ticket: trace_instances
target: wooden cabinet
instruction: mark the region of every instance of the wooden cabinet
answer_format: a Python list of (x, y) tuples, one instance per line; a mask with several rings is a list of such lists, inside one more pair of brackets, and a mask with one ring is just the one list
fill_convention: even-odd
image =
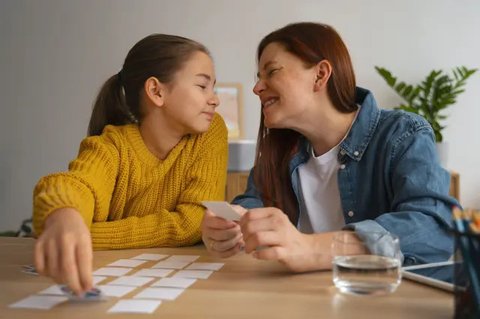
[[(241, 194), (245, 191), (248, 179), (249, 171), (243, 171), (241, 172), (228, 172), (227, 176), (226, 191), (226, 201), (231, 202), (236, 195)], [(451, 177), (450, 188), (450, 195), (454, 197), (460, 202), (460, 178), (458, 173), (451, 171), (450, 173)]]
[(458, 173), (456, 172), (451, 171), (450, 174), (451, 178), (450, 183), (450, 195), (457, 199), (459, 202), (460, 200), (460, 178)]
[(246, 189), (249, 173), (249, 171), (244, 171), (240, 172), (228, 172), (227, 176), (226, 191), (225, 195), (226, 201), (231, 202), (235, 196), (243, 193)]

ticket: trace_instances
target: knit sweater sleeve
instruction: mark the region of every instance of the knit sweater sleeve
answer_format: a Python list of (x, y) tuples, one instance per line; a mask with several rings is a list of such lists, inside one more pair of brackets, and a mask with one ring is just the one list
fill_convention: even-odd
[(158, 212), (144, 216), (131, 216), (127, 218), (114, 221), (97, 222), (92, 225), (91, 230), (94, 249), (111, 249), (156, 247), (161, 246), (165, 247), (184, 246), (194, 244), (201, 240), (201, 223), (204, 213), (204, 209), (200, 202), (204, 200), (223, 200), (225, 195), (225, 189), (228, 151), (227, 134), (226, 126), (221, 117), (217, 115), (208, 131), (197, 138), (194, 146), (198, 151), (196, 156), (187, 160), (193, 162), (184, 179), (189, 181), (185, 190), (180, 194), (174, 211), (169, 211), (163, 208), (159, 209)]
[(54, 211), (61, 208), (70, 207), (78, 210), (87, 226), (90, 227), (92, 223), (94, 212), (103, 212), (108, 215), (110, 201), (115, 183), (119, 159), (115, 148), (107, 136), (92, 136), (83, 140), (81, 144), (78, 157), (69, 164), (69, 171), (52, 174), (41, 178), (34, 189), (33, 200), (33, 224), (35, 233), (38, 237), (42, 233), (45, 219)]

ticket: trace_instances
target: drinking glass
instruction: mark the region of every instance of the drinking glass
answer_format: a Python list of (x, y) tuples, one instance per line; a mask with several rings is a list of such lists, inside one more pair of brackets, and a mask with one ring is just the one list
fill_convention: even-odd
[(401, 281), (401, 258), (399, 240), (397, 236), (389, 233), (371, 232), (366, 236), (362, 236), (352, 231), (341, 231), (334, 234), (332, 245), (333, 267), (333, 281), (335, 285), (342, 293), (346, 293), (360, 295), (378, 295), (390, 293), (395, 291)]

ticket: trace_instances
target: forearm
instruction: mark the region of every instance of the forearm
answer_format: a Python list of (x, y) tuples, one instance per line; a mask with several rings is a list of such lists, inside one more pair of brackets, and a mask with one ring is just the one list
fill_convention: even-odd
[(331, 245), (333, 238), (333, 232), (328, 233), (310, 234), (306, 235), (310, 244), (311, 249), (310, 258), (306, 262), (307, 269), (304, 271), (315, 270), (326, 270), (332, 268), (332, 262), (333, 258), (331, 250)]
[(43, 232), (45, 220), (54, 212), (63, 208), (73, 208), (79, 212), (88, 228), (92, 221), (94, 206), (94, 198), (92, 192), (79, 180), (75, 177), (67, 173), (58, 173), (42, 178), (34, 190), (33, 215), (33, 224), (36, 236), (38, 236)]

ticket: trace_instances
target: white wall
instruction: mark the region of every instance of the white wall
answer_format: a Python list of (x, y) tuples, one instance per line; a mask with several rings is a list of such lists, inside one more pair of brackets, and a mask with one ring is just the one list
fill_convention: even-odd
[[(296, 21), (319, 21), (333, 25), (342, 35), (352, 54), (359, 85), (372, 89), (382, 107), (393, 106), (400, 101), (375, 72), (374, 65), (386, 66), (402, 79), (414, 82), (419, 81), (433, 68), (449, 69), (459, 65), (480, 68), (480, 42), (477, 37), (480, 26), (480, 2), (473, 0), (405, 0), (401, 1), (367, 0), (330, 1), (326, 0), (243, 0), (239, 1), (209, 0), (134, 1), (124, 0), (107, 1), (87, 0), (68, 1), (58, 0), (1, 0), (0, 5), (0, 98), (0, 230), (17, 229), (21, 220), (31, 215), (32, 189), (38, 179), (49, 172), (65, 169), (67, 164), (77, 153), (79, 142), (85, 135), (93, 98), (105, 79), (118, 71), (129, 48), (142, 37), (152, 33), (172, 33), (194, 38), (207, 45), (213, 53), (216, 63), (218, 80), (222, 82), (241, 82), (245, 89), (245, 106), (246, 136), (253, 139), (256, 135), (259, 118), (259, 103), (251, 91), (254, 82), (256, 45), (263, 36), (277, 28)], [(480, 161), (480, 74), (476, 74), (468, 83), (467, 90), (450, 110), (445, 137), (450, 144), (450, 167), (461, 174), (462, 201), (464, 205), (480, 207), (480, 171), (476, 166)]]

